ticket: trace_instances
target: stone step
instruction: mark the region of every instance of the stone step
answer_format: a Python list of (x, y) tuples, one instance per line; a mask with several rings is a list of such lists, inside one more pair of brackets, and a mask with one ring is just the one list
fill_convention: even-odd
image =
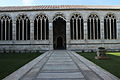
[(75, 72), (71, 73), (38, 73), (40, 74), (36, 77), (39, 78), (66, 78), (71, 79), (69, 78), (73, 79), (78, 78), (76, 79), (80, 78), (79, 79), (85, 78), (84, 77), (81, 72)]
[(66, 73), (70, 72), (68, 73), (77, 72), (81, 72), (77, 69), (65, 69), (61, 70), (41, 70), (41, 72), (42, 72), (46, 73), (44, 72), (51, 73), (58, 73), (56, 72), (61, 73)]

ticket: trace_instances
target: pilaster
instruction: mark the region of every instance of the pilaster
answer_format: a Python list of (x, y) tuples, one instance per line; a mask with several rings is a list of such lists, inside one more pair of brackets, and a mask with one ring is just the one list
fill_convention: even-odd
[(16, 23), (15, 19), (12, 23), (12, 40), (16, 40), (16, 26), (17, 28)]
[(30, 40), (34, 40), (34, 21), (32, 20), (30, 20)]
[(49, 25), (49, 50), (53, 50), (53, 24), (50, 20)]
[(69, 47), (68, 43), (69, 45), (70, 43), (70, 39), (71, 41), (70, 36), (70, 21), (68, 19), (66, 22), (66, 49), (70, 48)]
[(117, 21), (116, 23), (116, 27), (117, 35), (117, 39), (120, 39), (120, 21)]
[(102, 41), (104, 38), (104, 20), (101, 20), (100, 23), (100, 32), (101, 34), (100, 35)]

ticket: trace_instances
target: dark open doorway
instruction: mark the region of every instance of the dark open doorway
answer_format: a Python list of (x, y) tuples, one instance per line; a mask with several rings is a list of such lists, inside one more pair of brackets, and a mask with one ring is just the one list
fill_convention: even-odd
[(60, 18), (56, 18), (53, 22), (53, 45), (54, 49), (66, 49), (66, 22), (63, 18), (59, 17)]

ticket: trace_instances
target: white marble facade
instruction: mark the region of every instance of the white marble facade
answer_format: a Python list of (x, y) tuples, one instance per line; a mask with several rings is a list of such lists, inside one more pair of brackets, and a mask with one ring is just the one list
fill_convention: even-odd
[[(0, 40), (0, 49), (1, 53), (3, 51), (37, 51), (35, 50), (41, 51), (50, 50), (54, 50), (53, 42), (53, 22), (55, 19), (56, 18), (63, 18), (66, 22), (66, 50), (87, 50), (85, 51), (91, 50), (95, 50), (99, 47), (105, 47), (106, 49), (113, 50), (119, 50), (120, 48), (120, 13), (119, 9), (85, 9), (51, 9), (45, 10), (47, 9), (43, 9), (41, 10), (24, 10), (6, 11), (0, 11), (0, 17), (4, 15), (11, 17), (12, 21), (12, 40)], [(47, 16), (49, 21), (49, 39), (47, 40), (34, 40), (34, 22), (36, 15), (40, 15), (38, 14), (43, 14)], [(26, 14), (30, 21), (30, 40), (16, 40), (16, 24), (17, 16), (22, 14)], [(70, 20), (72, 15), (76, 13), (79, 14), (83, 17), (84, 33), (84, 39), (80, 40), (72, 40), (70, 37)], [(100, 27), (101, 31), (100, 33), (101, 39), (88, 39), (87, 25), (88, 16), (91, 14), (95, 14), (99, 17), (100, 21)], [(117, 38), (115, 39), (104, 39), (104, 19), (107, 14), (114, 14), (116, 17), (116, 29)]]

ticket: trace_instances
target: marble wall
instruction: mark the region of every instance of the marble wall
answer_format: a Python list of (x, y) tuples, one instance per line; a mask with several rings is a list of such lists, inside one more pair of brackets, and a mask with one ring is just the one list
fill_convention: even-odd
[[(120, 12), (117, 10), (84, 10), (55, 10), (46, 11), (42, 10), (44, 11), (26, 11), (4, 12), (0, 12), (0, 16), (5, 15), (7, 15), (11, 17), (13, 22), (12, 24), (13, 28), (13, 33), (12, 31), (13, 36), (13, 40), (7, 40), (5, 41), (1, 40), (0, 43), (0, 49), (1, 53), (3, 51), (15, 50), (13, 51), (26, 51), (26, 50), (30, 51), (34, 51), (38, 50), (41, 51), (50, 50), (54, 50), (53, 47), (53, 22), (55, 18), (60, 17), (65, 19), (66, 23), (66, 42), (67, 50), (86, 50), (87, 52), (88, 48), (90, 50), (94, 49), (95, 50), (99, 47), (105, 47), (107, 49), (115, 50), (119, 50), (120, 48)], [(34, 20), (37, 15), (41, 14), (41, 13), (46, 15), (48, 17), (49, 21), (49, 40), (34, 40)], [(84, 36), (85, 36), (84, 40), (71, 40), (70, 37), (70, 22), (71, 16), (75, 13), (80, 13), (83, 18), (84, 22)], [(30, 21), (30, 40), (16, 40), (16, 22), (17, 16), (21, 15), (19, 14), (25, 14), (29, 17)], [(87, 37), (87, 22), (88, 16), (91, 14), (97, 14), (100, 20), (101, 30), (101, 39), (95, 40), (88, 40)], [(116, 16), (117, 26), (117, 39), (115, 39), (109, 40), (111, 39), (105, 40), (103, 36), (104, 36), (104, 18), (108, 13), (112, 13)]]

